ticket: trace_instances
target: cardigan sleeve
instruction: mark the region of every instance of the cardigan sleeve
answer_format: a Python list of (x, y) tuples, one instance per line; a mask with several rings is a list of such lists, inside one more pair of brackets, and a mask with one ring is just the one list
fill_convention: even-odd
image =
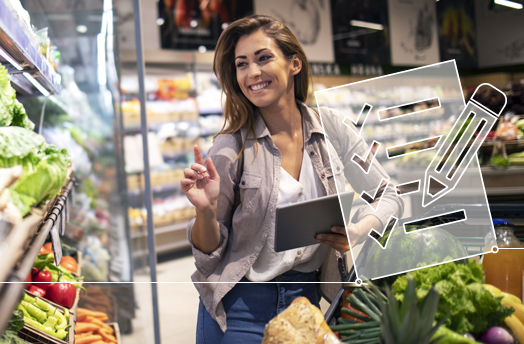
[(234, 187), (236, 183), (237, 170), (239, 166), (239, 160), (234, 160), (238, 153), (237, 143), (233, 135), (227, 134), (217, 136), (213, 145), (208, 152), (208, 157), (211, 157), (220, 178), (220, 191), (217, 202), (217, 218), (220, 234), (220, 244), (215, 250), (208, 254), (203, 252), (196, 247), (192, 240), (192, 231), (196, 217), (189, 222), (187, 228), (187, 236), (192, 248), (192, 252), (195, 259), (195, 266), (203, 275), (207, 277), (215, 270), (226, 251), (231, 228), (233, 207), (235, 196)]

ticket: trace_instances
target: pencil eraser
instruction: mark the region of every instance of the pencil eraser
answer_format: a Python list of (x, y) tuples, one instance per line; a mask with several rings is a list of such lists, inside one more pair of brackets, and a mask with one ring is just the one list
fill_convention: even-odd
[(501, 91), (495, 87), (486, 83), (482, 83), (484, 84), (479, 85), (471, 97), (473, 100), (487, 109), (497, 116), (501, 115), (506, 105), (507, 101), (506, 95)]

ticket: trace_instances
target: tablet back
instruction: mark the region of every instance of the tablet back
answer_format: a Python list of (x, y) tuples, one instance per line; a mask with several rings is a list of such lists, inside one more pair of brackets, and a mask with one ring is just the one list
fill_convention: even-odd
[[(278, 207), (276, 211), (275, 228), (275, 251), (278, 252), (316, 244), (318, 244), (315, 240), (316, 235), (323, 233), (332, 233), (330, 229), (333, 226), (344, 226), (344, 218), (343, 218), (338, 195), (336, 194), (297, 203)], [(348, 222), (353, 199), (354, 191), (339, 194), (344, 210), (346, 219)]]

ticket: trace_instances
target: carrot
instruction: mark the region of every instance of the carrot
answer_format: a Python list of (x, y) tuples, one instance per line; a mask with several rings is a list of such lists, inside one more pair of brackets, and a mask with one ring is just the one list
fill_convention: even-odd
[(79, 338), (77, 342), (76, 337), (75, 339), (75, 343), (78, 344), (86, 344), (93, 343), (102, 339), (102, 336), (98, 335), (90, 335), (92, 336), (87, 336)]
[(84, 333), (75, 334), (75, 338), (78, 337), (82, 337), (86, 336), (91, 335), (94, 333), (92, 332), (82, 332)]
[[(100, 312), (93, 311), (83, 308), (77, 308), (77, 313), (80, 314), (85, 314), (99, 319), (108, 318), (107, 314)], [(101, 320), (104, 321), (106, 320)]]
[(91, 318), (93, 319), (89, 319), (89, 322), (97, 325), (101, 328), (104, 329), (105, 332), (114, 333), (114, 332), (113, 328), (99, 320), (95, 318)]
[(83, 323), (77, 323), (75, 327), (75, 333), (92, 332), (97, 331), (99, 328), (100, 327), (95, 324), (89, 323), (85, 323), (81, 322)]
[(98, 330), (97, 333), (99, 333), (102, 337), (104, 341), (108, 341), (113, 343), (117, 343), (117, 342), (116, 338), (112, 335), (102, 330)]
[(77, 322), (84, 322), (87, 316), (85, 315), (87, 314), (78, 314), (77, 317)]

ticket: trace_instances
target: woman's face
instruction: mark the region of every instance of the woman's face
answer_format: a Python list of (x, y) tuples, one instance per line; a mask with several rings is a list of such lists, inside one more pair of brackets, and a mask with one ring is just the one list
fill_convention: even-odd
[(286, 58), (273, 39), (269, 38), (262, 30), (259, 30), (249, 35), (242, 36), (237, 43), (235, 50), (235, 62), (237, 77), (237, 81), (244, 95), (257, 107), (262, 108), (278, 104), (282, 98), (288, 96), (294, 98), (293, 76), (299, 73), (301, 69), (301, 62), (296, 55), (290, 59)]

